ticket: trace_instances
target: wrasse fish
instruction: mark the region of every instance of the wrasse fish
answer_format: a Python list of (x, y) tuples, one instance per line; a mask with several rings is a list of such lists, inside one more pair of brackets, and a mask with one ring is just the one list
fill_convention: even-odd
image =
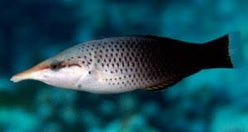
[(166, 88), (178, 82), (184, 78), (197, 72), (204, 69), (215, 68), (233, 68), (233, 66), (229, 52), (230, 35), (226, 35), (218, 39), (206, 43), (200, 44), (190, 43), (172, 39), (153, 36), (138, 36), (116, 37), (90, 41), (77, 45), (66, 50), (53, 57), (50, 58), (31, 68), (12, 77), (11, 80), (17, 82), (28, 79), (37, 80), (53, 86), (64, 88), (86, 91), (94, 93), (117, 93), (130, 91), (138, 89), (154, 90), (158, 90)]

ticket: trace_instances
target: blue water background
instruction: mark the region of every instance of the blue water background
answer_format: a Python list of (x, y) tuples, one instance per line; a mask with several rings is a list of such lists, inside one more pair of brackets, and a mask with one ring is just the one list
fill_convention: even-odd
[[(0, 0), (0, 132), (82, 132), (86, 131), (93, 132), (158, 132), (162, 131), (171, 132), (248, 132), (248, 68), (247, 64), (248, 54), (248, 1), (240, 0), (125, 0)], [(231, 50), (231, 55), (241, 56), (234, 61), (243, 64), (235, 69), (219, 69), (205, 70), (187, 78), (171, 88), (157, 92), (137, 91), (128, 93), (109, 95), (100, 95), (52, 87), (36, 81), (26, 81), (14, 84), (8, 80), (14, 74), (28, 68), (41, 61), (71, 46), (85, 41), (113, 36), (137, 35), (153, 35), (164, 36), (186, 41), (201, 43), (220, 37), (234, 31), (240, 31), (240, 43), (234, 44), (242, 49), (235, 48)]]

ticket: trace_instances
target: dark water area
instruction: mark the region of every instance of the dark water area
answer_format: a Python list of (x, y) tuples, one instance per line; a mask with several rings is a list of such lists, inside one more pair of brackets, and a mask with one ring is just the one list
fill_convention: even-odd
[[(248, 132), (248, 68), (247, 64), (248, 54), (248, 1), (240, 0), (153, 0), (105, 0), (99, 1), (93, 0), (0, 0), (0, 7), (0, 132), (82, 132), (86, 131), (93, 132), (158, 132), (162, 131), (171, 132)], [(151, 92), (142, 90), (127, 93), (103, 95), (57, 88), (35, 81), (25, 81), (18, 83), (12, 83), (10, 79), (12, 75), (26, 69), (51, 56), (65, 49), (81, 42), (115, 36), (136, 35), (151, 35), (162, 36), (190, 42), (203, 43), (233, 32), (240, 31), (240, 43), (234, 44), (242, 50), (231, 49), (231, 54), (241, 57), (233, 61), (242, 64), (234, 69), (217, 69), (205, 70), (186, 78), (176, 85), (161, 91)]]

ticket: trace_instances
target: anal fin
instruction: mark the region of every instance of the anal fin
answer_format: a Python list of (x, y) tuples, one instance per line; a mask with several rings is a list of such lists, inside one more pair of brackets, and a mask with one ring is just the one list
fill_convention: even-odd
[(168, 81), (165, 83), (163, 83), (152, 86), (145, 88), (145, 90), (152, 91), (157, 91), (162, 90), (171, 86), (172, 86), (182, 80), (184, 78), (180, 78), (180, 79), (175, 80), (171, 81), (173, 80)]

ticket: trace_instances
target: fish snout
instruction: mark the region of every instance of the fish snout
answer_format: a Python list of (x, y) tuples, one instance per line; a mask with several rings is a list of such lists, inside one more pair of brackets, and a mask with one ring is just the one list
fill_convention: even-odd
[(50, 68), (48, 65), (44, 64), (41, 64), (37, 65), (29, 69), (19, 73), (13, 76), (12, 76), (10, 80), (14, 82), (18, 82), (29, 79), (36, 79), (39, 75), (37, 74), (41, 73), (38, 71), (42, 71), (42, 70)]

